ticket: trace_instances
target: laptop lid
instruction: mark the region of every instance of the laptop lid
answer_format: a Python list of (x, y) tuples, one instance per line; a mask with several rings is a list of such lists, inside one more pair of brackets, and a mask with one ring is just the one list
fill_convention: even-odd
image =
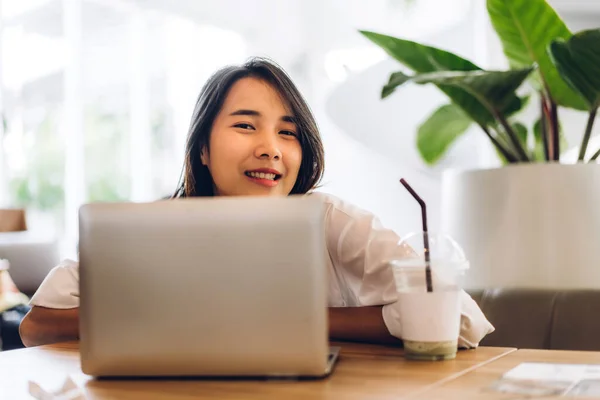
[(328, 339), (324, 225), (324, 204), (311, 196), (283, 197), (225, 197), (172, 200), (143, 204), (90, 204), (80, 208), (80, 324), (82, 368), (85, 373), (98, 376), (208, 375), (229, 376), (296, 375), (323, 375), (327, 369)]

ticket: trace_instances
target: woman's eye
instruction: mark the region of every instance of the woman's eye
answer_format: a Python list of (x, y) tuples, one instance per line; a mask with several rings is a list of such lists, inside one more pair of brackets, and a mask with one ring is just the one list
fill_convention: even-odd
[(234, 125), (234, 127), (246, 130), (252, 130), (255, 128), (252, 125), (244, 123), (242, 123)]
[(282, 134), (286, 136), (290, 136), (297, 137), (297, 134), (295, 132), (291, 131), (280, 131), (280, 134)]

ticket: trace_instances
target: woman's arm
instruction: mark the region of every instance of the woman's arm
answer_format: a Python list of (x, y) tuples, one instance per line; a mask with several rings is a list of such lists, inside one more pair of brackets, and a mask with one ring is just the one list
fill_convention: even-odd
[(79, 308), (67, 309), (56, 309), (34, 306), (24, 318), (20, 325), (19, 331), (22, 340), (25, 346), (29, 347), (65, 341), (76, 340), (79, 338)]
[[(320, 194), (328, 206), (326, 217), (326, 234), (328, 251), (335, 271), (334, 278), (340, 289), (343, 300), (342, 304), (349, 309), (331, 311), (330, 337), (381, 342), (386, 336), (382, 329), (387, 327), (387, 335), (402, 339), (401, 318), (397, 309), (398, 299), (394, 277), (388, 260), (404, 259), (413, 255), (415, 251), (406, 245), (399, 245), (400, 238), (394, 231), (384, 228), (375, 216), (333, 196)], [(459, 347), (476, 347), (483, 337), (494, 330), (477, 305), (464, 291), (462, 297)], [(367, 309), (364, 316), (358, 307)], [(376, 308), (378, 312), (370, 311)], [(350, 315), (340, 315), (345, 312)]]
[(59, 265), (51, 270), (29, 302), (33, 307), (20, 324), (19, 330), (22, 341), (27, 347), (72, 340), (77, 340), (79, 336), (79, 302), (78, 263), (71, 260), (63, 260)]
[[(372, 306), (370, 307), (329, 308), (329, 335), (332, 340), (342, 340), (380, 343), (401, 344), (402, 342), (390, 334), (383, 321), (381, 306)], [(28, 347), (36, 346), (64, 341), (75, 340), (79, 338), (79, 308), (60, 310), (34, 306), (21, 322), (20, 333), (23, 343)]]
[(371, 306), (367, 307), (349, 307), (329, 308), (329, 335), (331, 340), (337, 340), (354, 341), (387, 344), (402, 344), (401, 340), (391, 335), (383, 320), (382, 311), (382, 306)]

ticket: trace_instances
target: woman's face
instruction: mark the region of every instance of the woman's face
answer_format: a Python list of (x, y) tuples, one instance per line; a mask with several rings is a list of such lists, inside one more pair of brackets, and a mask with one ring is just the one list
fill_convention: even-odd
[(289, 195), (296, 181), (302, 160), (302, 149), (297, 136), (298, 132), (292, 113), (277, 91), (267, 83), (255, 78), (243, 78), (232, 86), (224, 103), (214, 122), (209, 139), (209, 146), (201, 151), (202, 163), (208, 167), (214, 182), (215, 195), (233, 196), (238, 195)]

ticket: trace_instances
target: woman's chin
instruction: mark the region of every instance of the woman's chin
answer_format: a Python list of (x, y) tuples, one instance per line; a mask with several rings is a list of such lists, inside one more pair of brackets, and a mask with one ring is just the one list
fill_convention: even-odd
[(287, 194), (282, 193), (278, 190), (271, 190), (267, 191), (263, 190), (264, 191), (257, 190), (259, 191), (252, 191), (246, 195), (253, 196), (261, 196), (265, 197), (280, 196), (284, 196)]
[(245, 190), (241, 190), (225, 195), (232, 196), (252, 196), (263, 197), (282, 196), (286, 196), (288, 193), (282, 193), (280, 189), (270, 188), (245, 188)]

